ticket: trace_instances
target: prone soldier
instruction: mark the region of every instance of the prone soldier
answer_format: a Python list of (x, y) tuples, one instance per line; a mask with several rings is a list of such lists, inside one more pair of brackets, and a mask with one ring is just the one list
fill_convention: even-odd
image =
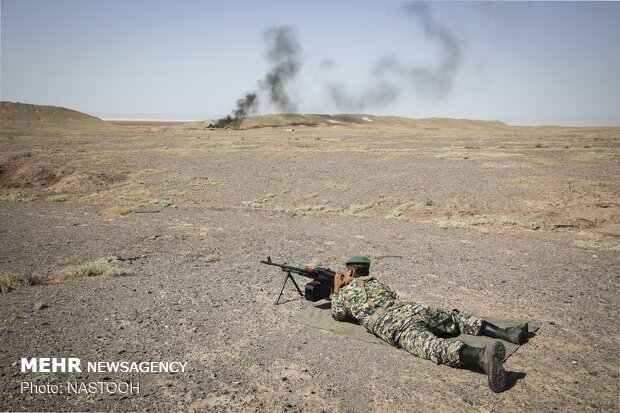
[(524, 323), (514, 327), (500, 328), (479, 317), (458, 312), (432, 308), (420, 303), (400, 301), (385, 283), (369, 275), (370, 261), (366, 256), (354, 256), (345, 262), (346, 268), (345, 273), (335, 273), (331, 307), (331, 313), (334, 319), (341, 321), (351, 317), (355, 319), (370, 332), (394, 346), (402, 348), (419, 357), (431, 360), (438, 364), (444, 364), (455, 367), (482, 368), (487, 375), (489, 388), (495, 392), (502, 392), (506, 386), (506, 374), (502, 364), (505, 354), (505, 347), (501, 342), (497, 341), (485, 347), (472, 347), (459, 340), (448, 341), (434, 335), (460, 333), (498, 338), (517, 344), (524, 342), (528, 334), (528, 324)]

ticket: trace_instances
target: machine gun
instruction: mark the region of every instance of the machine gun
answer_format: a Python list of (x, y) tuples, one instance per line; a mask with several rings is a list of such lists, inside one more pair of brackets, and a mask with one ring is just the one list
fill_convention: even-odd
[[(280, 267), (282, 271), (287, 273), (285, 277), (279, 294), (275, 304), (278, 304), (287, 281), (290, 278), (300, 294), (310, 301), (315, 302), (321, 299), (328, 297), (333, 289), (335, 272), (328, 268), (321, 267), (309, 268), (300, 268), (272, 262), (270, 257), (267, 257), (267, 260), (260, 260), (261, 263)], [(301, 290), (291, 274), (293, 273), (307, 277), (313, 280), (305, 285), (305, 295)]]

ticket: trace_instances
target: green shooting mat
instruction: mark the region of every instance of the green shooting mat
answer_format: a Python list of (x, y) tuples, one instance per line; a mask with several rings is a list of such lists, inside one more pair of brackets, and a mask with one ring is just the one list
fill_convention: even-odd
[[(306, 325), (316, 328), (329, 331), (344, 336), (369, 342), (388, 345), (384, 341), (369, 332), (363, 327), (358, 324), (351, 322), (336, 321), (331, 316), (331, 304), (330, 302), (316, 306), (306, 308), (293, 315), (292, 319)], [(441, 337), (447, 340), (461, 340), (470, 346), (483, 347), (496, 341), (500, 341), (505, 345), (506, 351), (506, 359), (518, 349), (520, 345), (489, 337), (461, 334), (457, 336)], [(507, 327), (520, 324), (520, 322), (511, 321), (485, 317), (485, 320), (500, 327)], [(531, 325), (529, 327), (530, 333), (535, 332), (538, 328)]]

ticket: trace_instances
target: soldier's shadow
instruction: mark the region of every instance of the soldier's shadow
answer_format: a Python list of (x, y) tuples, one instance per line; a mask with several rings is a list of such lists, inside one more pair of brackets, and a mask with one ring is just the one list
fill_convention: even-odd
[(284, 304), (293, 302), (297, 302), (305, 300), (304, 297), (300, 296), (294, 296), (296, 297), (286, 299), (282, 298), (278, 301), (276, 305), (282, 305)]
[[(504, 392), (514, 387), (518, 382), (520, 380), (526, 377), (527, 374), (523, 372), (506, 371), (506, 386)], [(471, 371), (472, 371), (486, 375), (483, 369), (478, 367), (474, 368), (466, 368)]]
[(527, 374), (523, 372), (518, 372), (506, 371), (506, 386), (504, 390), (505, 391), (506, 391), (512, 388), (516, 385), (518, 381), (525, 378)]

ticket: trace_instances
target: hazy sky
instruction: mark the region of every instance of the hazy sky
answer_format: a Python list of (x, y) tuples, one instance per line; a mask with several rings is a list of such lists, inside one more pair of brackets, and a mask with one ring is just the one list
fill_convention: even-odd
[[(7, 0), (1, 0), (1, 100), (61, 106), (104, 117), (145, 117), (202, 119), (230, 114), (247, 92), (257, 92), (256, 113), (364, 113), (413, 117), (446, 117), (497, 120), (518, 124), (620, 125), (620, 2), (485, 2), (311, 1)], [(288, 103), (274, 102), (272, 90)], [(274, 44), (280, 46), (280, 54), (273, 52)]]

